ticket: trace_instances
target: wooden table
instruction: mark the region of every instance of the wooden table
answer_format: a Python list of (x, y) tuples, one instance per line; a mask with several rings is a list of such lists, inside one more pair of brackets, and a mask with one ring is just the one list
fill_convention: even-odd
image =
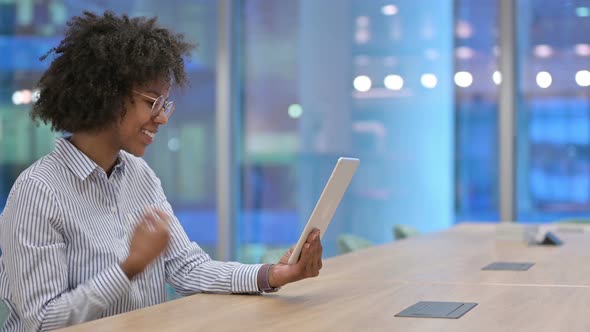
[[(487, 284), (559, 285), (577, 285), (590, 286), (590, 232), (561, 232), (556, 229), (556, 233), (564, 242), (564, 246), (530, 246), (521, 242), (497, 241), (494, 224), (464, 224), (443, 232), (428, 234), (419, 237), (375, 247), (326, 260), (321, 276), (334, 279), (345, 278), (353, 278), (379, 280)], [(536, 263), (527, 271), (518, 272), (508, 271), (481, 271), (484, 266), (497, 261), (528, 262)]]
[[(499, 243), (495, 238), (493, 225), (463, 225), (441, 233), (431, 234), (328, 259), (320, 277), (288, 285), (278, 293), (260, 296), (199, 294), (136, 311), (72, 327), (66, 331), (191, 331), (195, 330), (230, 331), (497, 331), (590, 331), (590, 318), (587, 313), (590, 303), (590, 271), (587, 266), (590, 261), (590, 233), (560, 233), (566, 245), (554, 248), (532, 247), (515, 243)], [(475, 302), (479, 304), (459, 319), (401, 318), (394, 315), (419, 301)], [(519, 260), (537, 262), (528, 272), (481, 271), (481, 267), (495, 260)]]

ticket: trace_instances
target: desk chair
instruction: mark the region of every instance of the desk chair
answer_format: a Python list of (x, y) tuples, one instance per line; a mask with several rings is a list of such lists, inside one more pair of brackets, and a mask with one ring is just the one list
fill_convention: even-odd
[[(8, 318), (9, 311), (8, 307), (5, 303), (4, 301), (0, 300), (0, 330), (3, 330), (3, 326), (6, 321)], [(2, 251), (0, 249), (0, 256), (2, 255)]]
[(285, 253), (289, 248), (273, 248), (271, 249), (267, 249), (260, 259), (260, 263), (265, 264), (274, 264), (278, 263)]
[(261, 259), (268, 249), (266, 245), (259, 243), (249, 243), (240, 247), (239, 249), (237, 261), (244, 264), (256, 264), (260, 263)]
[(170, 284), (166, 284), (166, 301), (169, 301), (177, 299), (183, 297), (175, 291)]
[(395, 240), (399, 240), (403, 239), (420, 234), (420, 231), (413, 227), (408, 225), (400, 224), (395, 224), (393, 230), (393, 235)]
[(3, 329), (4, 324), (8, 318), (9, 311), (8, 306), (3, 302), (5, 301), (0, 300), (0, 330), (4, 330)]
[(337, 245), (339, 254), (343, 254), (351, 252), (369, 247), (373, 245), (372, 242), (359, 236), (354, 235), (350, 234), (343, 234), (337, 237)]
[(557, 223), (563, 223), (582, 224), (590, 224), (590, 219), (582, 218), (573, 218), (569, 219), (560, 219), (554, 222)]

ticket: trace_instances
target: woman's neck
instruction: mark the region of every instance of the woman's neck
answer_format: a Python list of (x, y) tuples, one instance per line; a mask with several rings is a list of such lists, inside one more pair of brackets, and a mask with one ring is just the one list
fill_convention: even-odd
[(93, 133), (83, 132), (75, 133), (71, 136), (70, 141), (74, 146), (86, 155), (104, 170), (109, 175), (114, 167), (120, 150), (112, 142), (112, 134), (104, 132)]

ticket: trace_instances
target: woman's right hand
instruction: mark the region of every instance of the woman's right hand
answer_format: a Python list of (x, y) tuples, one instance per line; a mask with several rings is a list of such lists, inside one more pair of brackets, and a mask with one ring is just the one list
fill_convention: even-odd
[(165, 212), (159, 209), (154, 209), (146, 212), (135, 230), (130, 243), (129, 255), (121, 265), (123, 271), (129, 279), (142, 272), (150, 263), (164, 252), (168, 246), (170, 237), (169, 228), (169, 217)]

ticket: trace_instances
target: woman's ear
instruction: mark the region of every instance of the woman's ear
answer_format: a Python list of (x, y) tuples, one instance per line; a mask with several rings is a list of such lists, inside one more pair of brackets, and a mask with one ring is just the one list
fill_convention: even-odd
[(132, 95), (130, 95), (125, 97), (121, 106), (121, 108), (119, 112), (119, 120), (117, 124), (122, 122), (129, 111), (130, 110), (131, 110), (136, 106), (136, 102)]

